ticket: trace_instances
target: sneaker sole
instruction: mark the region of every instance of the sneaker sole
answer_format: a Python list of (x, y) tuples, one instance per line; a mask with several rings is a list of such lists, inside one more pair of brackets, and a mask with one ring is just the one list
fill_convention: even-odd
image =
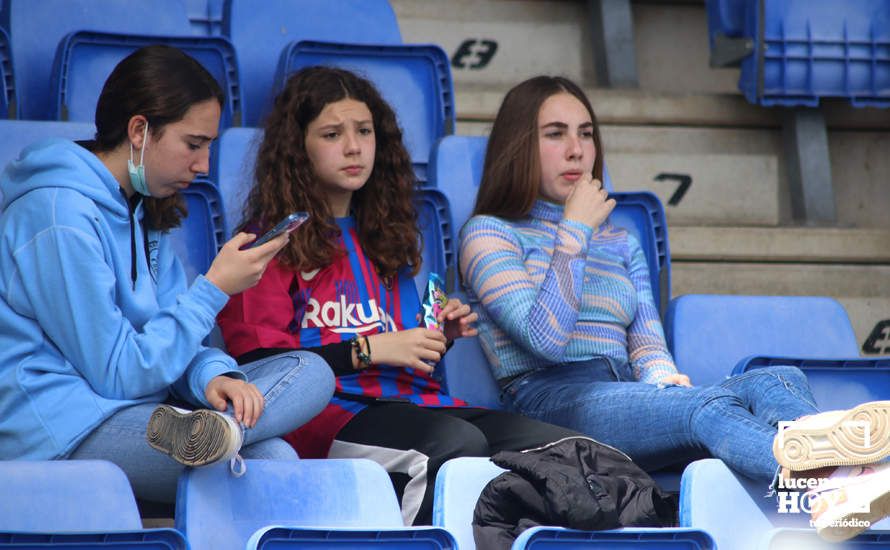
[[(845, 415), (829, 426), (821, 428), (802, 428), (789, 427), (782, 432), (782, 448), (779, 447), (779, 437), (774, 438), (773, 452), (780, 465), (793, 471), (809, 470), (829, 466), (848, 466), (874, 463), (890, 456), (890, 401), (877, 401), (863, 404), (849, 410)], [(863, 422), (868, 422), (868, 445), (866, 445), (866, 433)]]
[[(869, 511), (842, 515), (830, 521), (824, 520), (821, 523), (818, 519), (815, 524), (818, 536), (828, 541), (837, 542), (844, 541), (854, 537), (886, 517), (890, 516), (890, 490), (870, 502)], [(835, 526), (836, 523), (856, 521), (869, 524), (856, 527), (851, 527)]]
[(232, 426), (219, 414), (209, 410), (181, 411), (169, 405), (159, 405), (153, 412), (146, 429), (146, 437), (150, 446), (184, 465), (194, 467), (207, 465), (232, 457), (237, 450), (232, 448), (231, 439)]

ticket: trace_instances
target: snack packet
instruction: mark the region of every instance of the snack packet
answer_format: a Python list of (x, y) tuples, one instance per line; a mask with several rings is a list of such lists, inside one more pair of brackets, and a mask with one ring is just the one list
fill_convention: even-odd
[(444, 283), (439, 275), (431, 272), (429, 278), (421, 304), (422, 308), (422, 323), (425, 328), (430, 329), (444, 330), (444, 327), (438, 322), (437, 317), (444, 308), (448, 300), (447, 296), (444, 289)]

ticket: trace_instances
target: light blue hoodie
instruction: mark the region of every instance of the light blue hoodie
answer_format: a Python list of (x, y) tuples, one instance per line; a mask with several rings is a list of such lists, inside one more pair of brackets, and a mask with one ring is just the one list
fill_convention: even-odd
[(178, 397), (208, 406), (203, 390), (213, 377), (223, 374), (244, 378), (231, 357), (201, 343), (214, 325), (216, 315), (229, 297), (201, 275), (188, 289), (182, 266), (175, 256), (168, 235), (152, 230), (143, 239), (141, 202), (131, 219), (129, 206), (115, 178), (94, 154), (69, 140), (53, 139), (31, 145), (0, 176), (0, 190), (4, 198), (0, 223), (0, 459), (48, 459), (65, 457), (98, 425), (119, 410), (132, 404), (162, 402), (171, 390)]

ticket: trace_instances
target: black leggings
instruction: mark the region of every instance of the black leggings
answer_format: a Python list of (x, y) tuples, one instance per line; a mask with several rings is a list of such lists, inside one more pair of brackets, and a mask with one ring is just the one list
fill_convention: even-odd
[(430, 525), (432, 517), (432, 505), (436, 475), (442, 464), (452, 458), (467, 456), (487, 457), (503, 450), (520, 450), (534, 448), (567, 437), (581, 435), (574, 431), (508, 412), (477, 408), (442, 408), (422, 407), (408, 403), (378, 403), (370, 405), (353, 418), (337, 435), (329, 454), (329, 458), (367, 458), (381, 464), (389, 473), (402, 507), (403, 518), (406, 524)]

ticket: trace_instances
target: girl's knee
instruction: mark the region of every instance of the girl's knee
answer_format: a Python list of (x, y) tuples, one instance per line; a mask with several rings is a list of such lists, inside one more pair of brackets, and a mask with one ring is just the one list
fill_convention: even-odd
[(313, 386), (317, 386), (320, 391), (333, 394), (335, 383), (335, 378), (332, 369), (322, 357), (312, 352), (304, 351), (300, 351), (298, 356), (301, 364), (294, 368), (302, 368), (307, 372), (303, 376), (311, 377)]

